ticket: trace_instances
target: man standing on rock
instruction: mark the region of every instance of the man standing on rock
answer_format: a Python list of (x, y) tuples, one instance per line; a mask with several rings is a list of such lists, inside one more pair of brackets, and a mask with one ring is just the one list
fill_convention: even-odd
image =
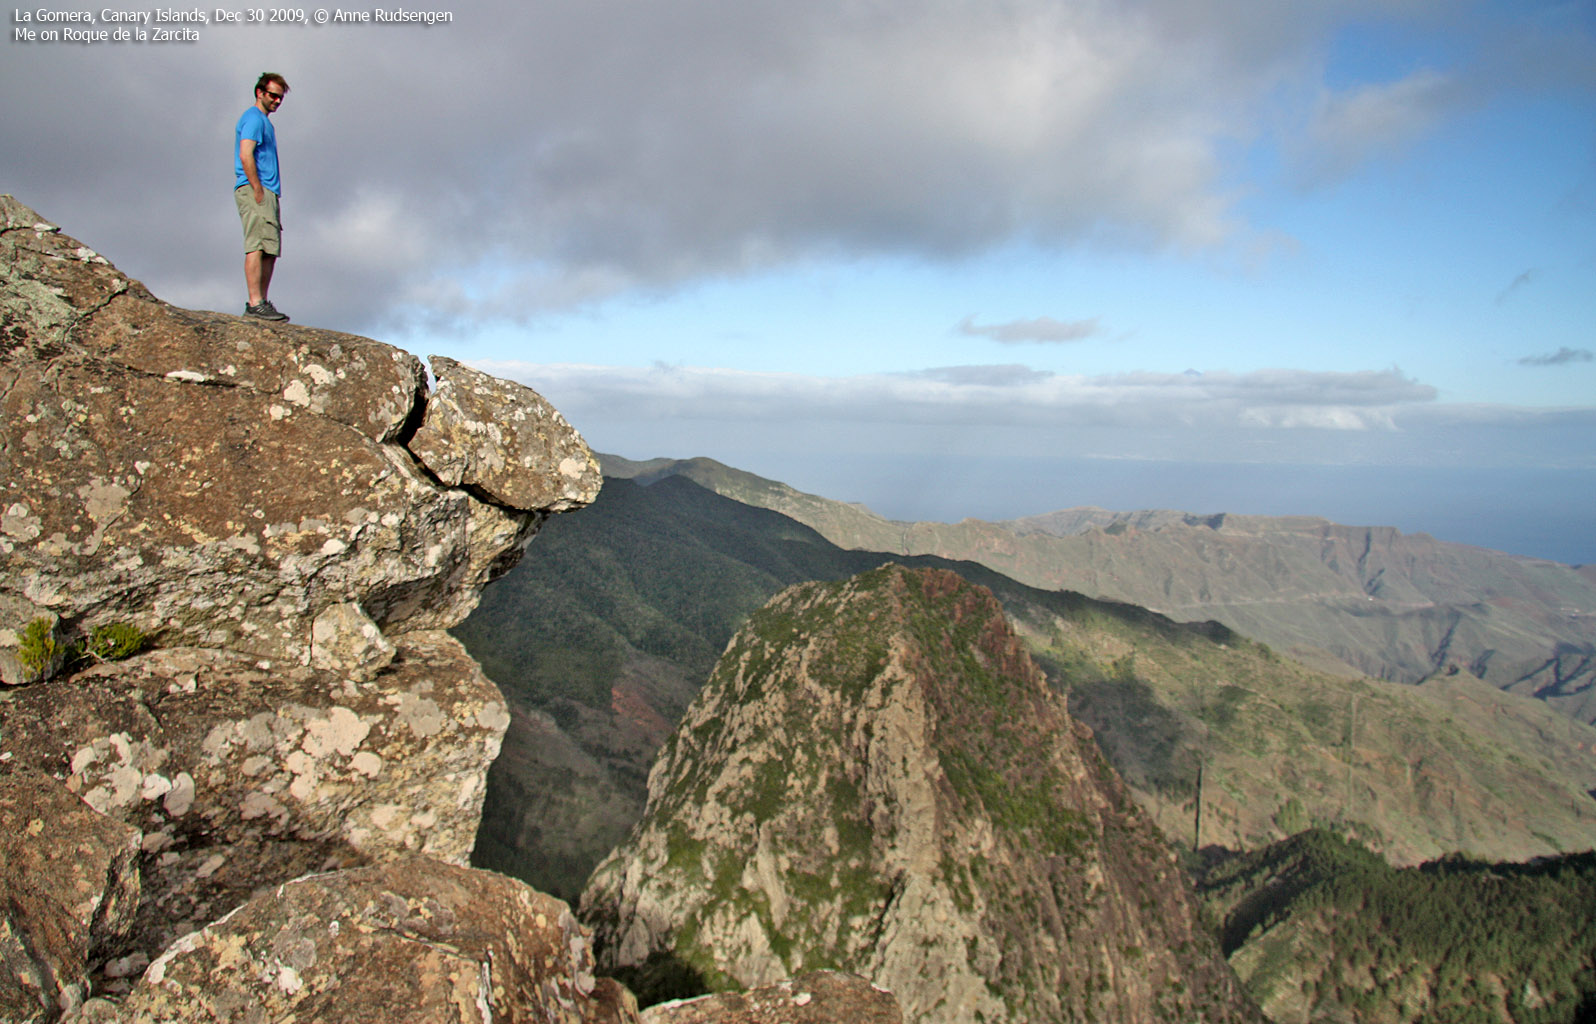
[(281, 251), (280, 182), (276, 136), (269, 117), (280, 105), (289, 89), (282, 75), (268, 72), (261, 75), (255, 86), (255, 102), (239, 117), (235, 129), (235, 199), (243, 227), (245, 246), (245, 273), (248, 297), (244, 315), (274, 321), (285, 321), (289, 318), (275, 309), (269, 300), (268, 294), (276, 260)]

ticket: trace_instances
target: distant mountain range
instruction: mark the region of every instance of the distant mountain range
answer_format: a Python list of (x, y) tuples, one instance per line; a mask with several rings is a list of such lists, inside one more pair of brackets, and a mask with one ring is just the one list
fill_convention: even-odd
[(1538, 698), (1582, 722), (1596, 721), (1596, 571), (1435, 540), (1424, 534), (1405, 535), (1392, 528), (1344, 526), (1309, 517), (1193, 516), (1171, 511), (1112, 512), (1087, 507), (1005, 522), (911, 523), (886, 520), (862, 506), (820, 498), (707, 459), (634, 461), (601, 455), (606, 475), (646, 483), (681, 475), (728, 498), (776, 511), (811, 527), (839, 547), (900, 555), (929, 555), (980, 563), (1024, 584), (1139, 605), (1182, 621), (1215, 620), (1319, 668), (1410, 683), (1453, 670), (1476, 676), (1497, 688)]
[[(647, 767), (738, 627), (771, 596), (790, 583), (848, 577), (889, 560), (951, 569), (993, 591), (1075, 718), (1091, 725), (1105, 754), (1168, 837), (1181, 843), (1252, 849), (1316, 823), (1357, 836), (1402, 864), (1459, 848), (1490, 858), (1518, 858), (1596, 846), (1596, 731), (1538, 701), (1498, 691), (1464, 670), (1446, 669), (1421, 686), (1399, 685), (1298, 664), (1214, 621), (1184, 625), (1134, 605), (1026, 586), (974, 561), (844, 549), (791, 517), (707, 491), (697, 476), (839, 522), (885, 523), (867, 512), (700, 460), (644, 467), (623, 463), (591, 509), (550, 521), (525, 563), (486, 592), (481, 607), (455, 632), (507, 693), (515, 719), (491, 778), (476, 860), (570, 898), (641, 813)], [(1101, 537), (1153, 536), (1182, 517), (1151, 512), (1136, 522), (1109, 519)], [(1435, 573), (1412, 562), (1390, 584)], [(1271, 556), (1251, 552), (1244, 564), (1268, 565)], [(1391, 611), (1370, 612), (1390, 625)]]

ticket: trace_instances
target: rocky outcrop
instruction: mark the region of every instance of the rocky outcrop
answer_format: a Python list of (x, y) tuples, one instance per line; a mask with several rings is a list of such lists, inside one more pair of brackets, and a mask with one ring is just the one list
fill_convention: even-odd
[(582, 916), (595, 930), (601, 964), (610, 969), (677, 963), (717, 989), (773, 983), (805, 968), (828, 967), (857, 973), (894, 992), (908, 1020), (929, 1022), (1036, 1021), (1259, 1020), (1197, 918), (1188, 882), (1160, 837), (1030, 660), (992, 595), (949, 572), (887, 566), (839, 583), (798, 585), (777, 596), (740, 631), (654, 765), (645, 817), (630, 839), (599, 867), (582, 898)]
[[(51, 1021), (82, 1006), (83, 1019), (254, 1019), (262, 1010), (326, 1021), (377, 1019), (360, 1000), (380, 991), (411, 1020), (502, 1019), (631, 1020), (624, 998), (591, 980), (584, 940), (562, 905), (513, 881), (468, 870), (486, 777), (510, 719), (502, 695), (445, 629), (465, 618), (485, 584), (514, 565), (547, 516), (589, 503), (601, 482), (593, 455), (561, 415), (532, 391), (435, 358), (436, 391), (415, 357), (367, 338), (171, 307), (10, 197), (0, 197), (0, 736), (0, 830), (8, 843), (0, 874), (0, 1021)], [(240, 949), (276, 964), (263, 995)], [(192, 980), (221, 970), (214, 991)], [(131, 996), (121, 1009), (94, 996)]]
[(271, 325), (169, 306), (8, 196), (0, 200), (0, 346), (0, 645), (5, 683), (18, 684), (47, 673), (36, 657), (20, 657), (23, 631), (40, 618), (49, 621), (59, 648), (98, 625), (119, 621), (162, 634), (164, 643), (213, 647), (367, 674), (379, 668), (387, 652), (370, 642), (369, 625), (387, 634), (448, 627), (468, 615), (484, 583), (511, 567), (546, 515), (591, 501), (601, 483), (596, 460), (560, 415), (531, 390), (436, 359), (439, 387), (431, 402), (419, 360), (380, 342), (330, 331)]
[(643, 1012), (643, 1024), (903, 1024), (903, 1015), (892, 994), (856, 976), (832, 971), (815, 971), (778, 984), (736, 993), (726, 993), (659, 1004)]
[(540, 1023), (564, 1024), (628, 1024), (637, 1020), (635, 1001), (617, 982), (596, 977), (587, 938), (565, 904), (505, 877), (420, 858), (298, 879), (173, 944), (146, 972), (143, 982), (121, 1009), (131, 1023), (312, 1020)]
[(451, 637), (436, 632), (402, 636), (394, 660), (370, 683), (356, 683), (335, 673), (295, 665), (262, 668), (248, 655), (210, 649), (165, 649), (77, 673), (67, 685), (45, 685), (0, 704), (0, 728), (15, 762), (59, 777), (88, 807), (142, 832), (145, 891), (136, 951), (151, 959), (173, 940), (240, 904), (259, 888), (300, 874), (416, 851), (456, 865), (467, 864), (480, 814), (486, 771), (499, 749), (509, 716), (499, 692)]

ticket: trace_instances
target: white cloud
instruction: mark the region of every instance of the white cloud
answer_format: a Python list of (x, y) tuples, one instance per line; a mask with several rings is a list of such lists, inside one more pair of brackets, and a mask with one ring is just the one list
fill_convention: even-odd
[(1557, 366), (1578, 363), (1587, 363), (1596, 360), (1596, 356), (1590, 349), (1574, 349), (1564, 345), (1557, 352), (1524, 357), (1518, 360), (1519, 365), (1538, 367)]
[(1066, 375), (1016, 366), (947, 367), (895, 374), (873, 374), (839, 378), (662, 365), (647, 368), (479, 362), (484, 371), (518, 380), (546, 394), (575, 421), (623, 408), (631, 418), (717, 420), (757, 422), (826, 421), (1015, 426), (1092, 426), (1391, 430), (1399, 409), (1433, 401), (1435, 389), (1405, 377), (1399, 370), (1355, 373), (1320, 373), (1280, 370), (1245, 373), (1168, 374), (1144, 372), (1098, 376)]
[[(1542, 409), (1439, 403), (1433, 389), (1394, 370), (1345, 374), (1284, 370), (1250, 373), (1062, 375), (1020, 366), (967, 366), (840, 378), (680, 366), (624, 367), (477, 361), (484, 371), (522, 381), (549, 398), (596, 448), (634, 458), (708, 456), (800, 485), (775, 466), (802, 463), (810, 490), (838, 498), (902, 491), (932, 498), (947, 514), (972, 515), (989, 506), (1020, 514), (1012, 498), (1040, 482), (1026, 477), (1009, 481), (1009, 496), (991, 489), (999, 467), (1031, 460), (1035, 472), (1071, 472), (1060, 460), (1087, 458), (1173, 463), (1319, 466), (1500, 467), (1515, 472), (1538, 466), (1578, 480), (1596, 470), (1596, 409)], [(838, 481), (868, 463), (870, 482), (862, 493)], [(930, 459), (947, 478), (936, 484), (915, 475)], [(1064, 506), (1050, 500), (1033, 509)]]
[(1032, 343), (1055, 343), (1079, 341), (1098, 335), (1101, 329), (1097, 318), (1068, 321), (1061, 321), (1047, 316), (979, 326), (972, 316), (966, 316), (957, 327), (959, 333), (969, 336), (984, 337), (1007, 344)]
[(331, 216), (308, 225), (312, 244), (343, 265), (390, 273), (402, 272), (416, 265), (425, 255), (421, 238), (409, 227), (416, 222), (422, 211), (405, 207), (411, 197), (391, 188), (380, 189), (358, 188), (347, 204), (332, 212)]
[[(1219, 244), (1239, 228), (1221, 180), (1218, 147), (1247, 130), (1249, 111), (1304, 44), (1294, 31), (1240, 51), (1227, 40), (1237, 21), (1258, 20), (1274, 0), (1219, 5), (1195, 22), (1180, 4), (961, 0), (942, 3), (553, 0), (535, 5), (494, 0), (460, 10), (450, 26), (420, 27), (208, 27), (194, 47), (9, 47), (5, 78), (29, 83), (29, 102), (8, 111), (0, 177), (23, 200), (97, 246), (159, 293), (181, 280), (185, 297), (202, 291), (192, 268), (202, 264), (216, 303), (231, 308), (242, 274), (219, 256), (237, 249), (229, 199), (230, 129), (262, 67), (285, 73), (294, 88), (275, 120), (284, 155), (285, 280), (314, 280), (296, 320), (363, 330), (398, 309), (433, 321), (509, 316), (823, 257), (961, 257), (1015, 242), (1066, 245), (1089, 241), (1197, 247)], [(106, 202), (133, 189), (138, 202)]]
[(1518, 274), (1509, 285), (1497, 294), (1495, 302), (1499, 305), (1504, 304), (1520, 290), (1529, 287), (1541, 274), (1535, 267)]

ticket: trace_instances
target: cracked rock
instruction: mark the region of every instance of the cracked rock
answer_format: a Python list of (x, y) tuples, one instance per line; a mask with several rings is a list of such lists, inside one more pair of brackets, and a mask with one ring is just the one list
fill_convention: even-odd
[[(438, 358), (440, 391), (429, 396), (421, 361), (393, 347), (352, 335), (172, 307), (9, 196), (0, 196), (0, 647), (15, 656), (22, 607), (49, 610), (80, 636), (98, 624), (125, 623), (161, 636), (161, 643), (226, 648), (299, 664), (347, 664), (359, 676), (382, 663), (381, 643), (353, 652), (342, 640), (359, 637), (333, 622), (354, 606), (386, 636), (453, 626), (473, 610), (482, 586), (514, 565), (547, 516), (591, 502), (599, 487), (598, 467), (582, 438), (537, 393)], [(334, 643), (318, 643), (309, 624), (318, 621)], [(425, 419), (414, 453), (405, 443)]]
[(178, 941), (150, 966), (121, 1009), (132, 1024), (172, 1021), (298, 1020), (340, 1024), (344, 1022), (533, 1022), (559, 1024), (636, 1024), (639, 1018), (632, 996), (612, 980), (595, 978), (588, 937), (564, 903), (511, 878), (416, 857), (385, 865), (300, 878), (246, 904), (230, 916)]
[(140, 894), (139, 830), (97, 814), (55, 779), (33, 770), (10, 770), (0, 774), (0, 1021), (48, 1021), (82, 1002), (86, 990), (91, 958), (101, 958), (130, 933)]
[(453, 637), (439, 632), (406, 634), (389, 665), (367, 683), (308, 667), (265, 665), (239, 653), (202, 649), (164, 649), (80, 672), (67, 685), (28, 688), (0, 703), (0, 735), (19, 766), (56, 776), (88, 807), (143, 833), (144, 894), (132, 946), (153, 959), (172, 939), (234, 908), (256, 890), (311, 871), (420, 853), (463, 866), (474, 843), (488, 767), (496, 756), (510, 716), (499, 692)]

